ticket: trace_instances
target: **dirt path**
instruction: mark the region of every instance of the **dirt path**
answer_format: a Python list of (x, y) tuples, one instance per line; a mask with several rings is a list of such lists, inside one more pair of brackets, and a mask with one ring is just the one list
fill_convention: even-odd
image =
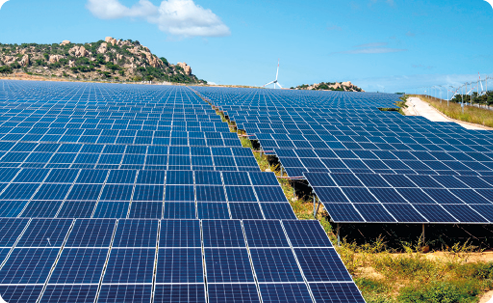
[(491, 291), (487, 292), (480, 300), (479, 303), (493, 303), (493, 291)]
[(491, 128), (476, 124), (470, 123), (465, 122), (452, 119), (446, 116), (431, 106), (427, 103), (416, 97), (410, 97), (407, 102), (408, 108), (404, 110), (405, 114), (411, 116), (422, 116), (426, 118), (431, 121), (438, 122), (455, 122), (467, 129), (476, 130), (482, 130), (486, 129), (491, 130)]

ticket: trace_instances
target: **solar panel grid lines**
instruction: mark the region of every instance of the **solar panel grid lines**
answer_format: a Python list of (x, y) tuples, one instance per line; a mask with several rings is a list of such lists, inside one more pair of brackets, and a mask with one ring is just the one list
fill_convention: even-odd
[[(19, 259), (9, 253), (36, 245), (45, 250), (59, 244), (60, 238), (66, 235), (56, 257), (56, 264), (46, 255), (31, 261), (39, 263), (39, 274), (30, 278), (41, 283), (22, 288), (8, 284), (1, 296), (9, 302), (33, 301), (19, 298), (38, 298), (38, 302), (64, 302), (67, 298), (79, 302), (161, 301), (166, 302), (221, 302), (227, 298), (257, 302), (296, 297), (301, 301), (312, 300), (307, 282), (290, 279), (271, 282), (264, 277), (292, 277), (301, 266), (293, 263), (294, 255), (279, 219), (297, 219), (274, 174), (261, 172), (251, 150), (242, 148), (238, 138), (212, 109), (196, 95), (181, 87), (116, 86), (96, 84), (61, 84), (1, 81), (10, 87), (9, 95), (0, 95), (0, 106), (6, 109), (0, 117), (0, 215), (16, 218), (24, 228), (13, 226), (9, 236), (0, 239), (6, 246), (0, 253), (6, 264)], [(272, 250), (288, 263), (270, 267), (273, 272), (266, 271), (263, 265)], [(310, 112), (297, 109), (304, 117), (293, 121), (311, 123)], [(12, 277), (22, 277), (21, 269), (9, 272)], [(265, 242), (263, 231), (271, 231)], [(64, 222), (72, 222), (68, 232)], [(274, 219), (267, 224), (259, 223), (266, 219)], [(279, 98), (269, 98), (281, 104)]]
[[(410, 183), (412, 179), (425, 177), (410, 175), (381, 175), (385, 178), (392, 177), (394, 181), (401, 180), (394, 184), (386, 183), (391, 188), (360, 187), (338, 189), (341, 193), (346, 191), (363, 189), (377, 199), (378, 203), (385, 209), (389, 207), (394, 207), (389, 213), (394, 220), (396, 214), (400, 219), (396, 222), (401, 222), (406, 221), (402, 214), (399, 214), (395, 208), (398, 204), (393, 203), (404, 203), (410, 206), (414, 212), (425, 219), (425, 221), (417, 221), (415, 215), (411, 215), (409, 222), (422, 223), (431, 222), (435, 222), (439, 219), (443, 223), (451, 222), (452, 223), (460, 222), (469, 223), (487, 223), (491, 222), (473, 207), (477, 200), (471, 204), (454, 193), (454, 189), (446, 188), (435, 188), (439, 185), (434, 181), (435, 176), (430, 176), (428, 187), (422, 187), (418, 188), (414, 182)], [(333, 212), (334, 216), (333, 220), (337, 221), (337, 210), (329, 204), (334, 202), (327, 201), (323, 189), (329, 189), (330, 187), (313, 186), (315, 190), (329, 212)], [(355, 205), (352, 201), (359, 198), (355, 196), (340, 203), (349, 202), (357, 210), (366, 205), (360, 203), (366, 201), (356, 201)], [(472, 184), (477, 184), (478, 189), (460, 189), (463, 190), (469, 190), (475, 194), (484, 187), (481, 178), (475, 177), (478, 181), (474, 180)], [(389, 193), (393, 193), (403, 201), (386, 200)], [(380, 216), (380, 220), (370, 219), (366, 222), (384, 222), (391, 223), (393, 222)], [(315, 184), (317, 184), (318, 174), (306, 174), (309, 181), (313, 178)], [(483, 194), (477, 196), (483, 199), (487, 206), (491, 206), (491, 201), (485, 199), (483, 195), (488, 192), (489, 194), (490, 189)], [(368, 209), (362, 215), (364, 218), (370, 212), (376, 209)], [(446, 180), (460, 180), (461, 176), (456, 176)], [(436, 217), (438, 213), (442, 213), (449, 218), (441, 216), (444, 218)], [(346, 175), (356, 178), (363, 175)], [(371, 204), (366, 204), (367, 207), (375, 207)], [(341, 176), (332, 174), (329, 176)], [(408, 212), (412, 210), (408, 208)], [(401, 179), (394, 179), (397, 177)]]

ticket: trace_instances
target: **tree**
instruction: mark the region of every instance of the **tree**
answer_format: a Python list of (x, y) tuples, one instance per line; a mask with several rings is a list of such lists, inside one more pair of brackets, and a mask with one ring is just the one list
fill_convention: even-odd
[(9, 66), (0, 66), (0, 73), (7, 74), (11, 74), (12, 72), (12, 68)]

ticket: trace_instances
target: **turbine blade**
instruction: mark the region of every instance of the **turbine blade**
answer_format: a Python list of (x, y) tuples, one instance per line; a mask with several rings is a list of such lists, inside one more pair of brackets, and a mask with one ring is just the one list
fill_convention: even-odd
[(279, 58), (278, 60), (278, 64), (276, 76), (276, 82), (278, 80), (279, 66)]
[(277, 82), (276, 83), (282, 90), (283, 87)]
[(264, 87), (269, 85), (275, 83), (275, 81), (272, 81), (268, 83), (263, 86)]

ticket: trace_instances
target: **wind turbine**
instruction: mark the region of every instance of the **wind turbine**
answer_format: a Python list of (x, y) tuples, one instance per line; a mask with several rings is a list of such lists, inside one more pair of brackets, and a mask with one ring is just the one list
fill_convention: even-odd
[(264, 87), (265, 87), (271, 84), (274, 84), (274, 88), (275, 90), (277, 84), (282, 90), (282, 87), (278, 82), (279, 65), (279, 58), (278, 60), (278, 65), (277, 69), (276, 78), (275, 80), (268, 83), (263, 86)]

